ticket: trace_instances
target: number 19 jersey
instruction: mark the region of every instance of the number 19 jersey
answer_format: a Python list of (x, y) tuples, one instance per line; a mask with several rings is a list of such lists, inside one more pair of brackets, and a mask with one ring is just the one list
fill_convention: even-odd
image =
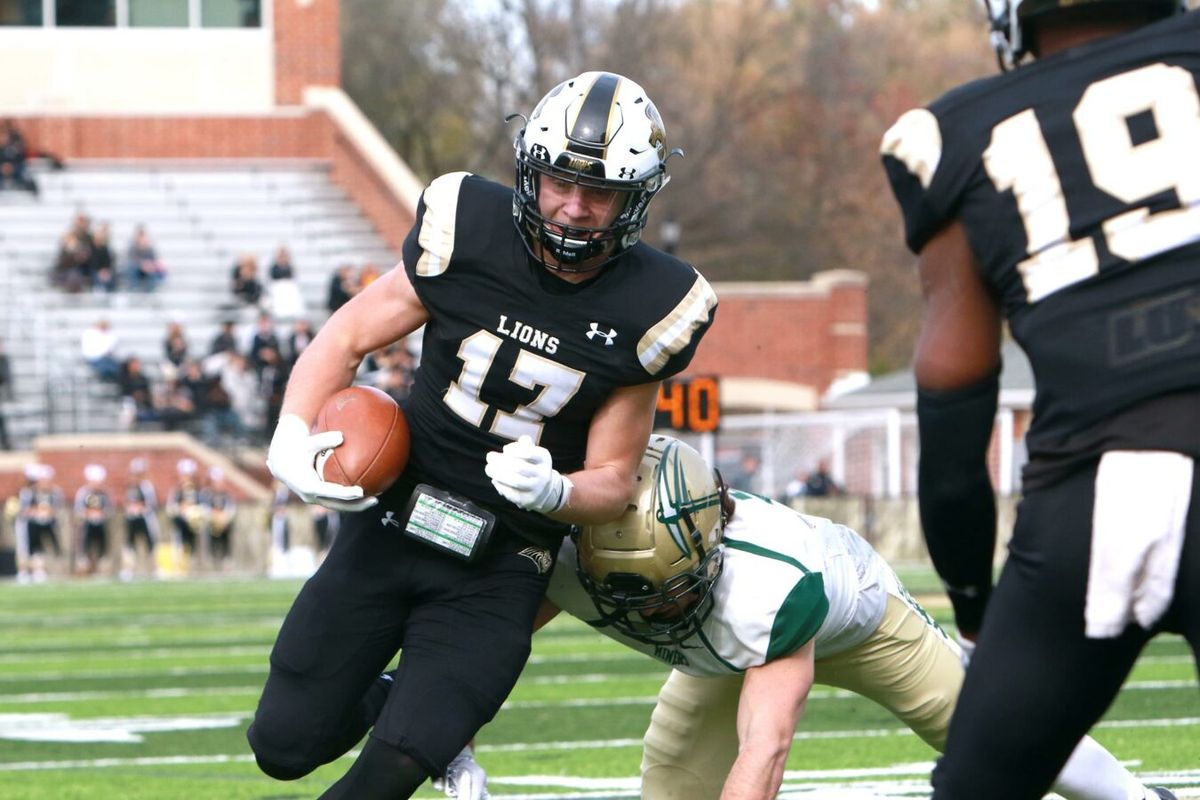
[[(998, 299), (1015, 338), (1030, 357), (1038, 389), (1028, 441), (1031, 459), (1062, 459), (1111, 446), (1200, 451), (1200, 290), (1200, 13), (1193, 12), (1057, 53), (1026, 66), (955, 89), (925, 109), (910, 110), (885, 135), (881, 150), (888, 175), (904, 215), (907, 243), (917, 253), (951, 220), (961, 221), (987, 283)], [(1149, 403), (1169, 421), (1155, 429), (1120, 415)]]

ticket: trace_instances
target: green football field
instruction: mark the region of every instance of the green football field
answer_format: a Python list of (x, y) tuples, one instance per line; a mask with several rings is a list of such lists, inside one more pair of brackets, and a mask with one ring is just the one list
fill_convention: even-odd
[[(347, 757), (298, 782), (278, 783), (258, 773), (243, 737), (265, 675), (269, 647), (299, 583), (248, 578), (243, 580), (139, 583), (78, 582), (0, 587), (0, 798), (158, 800), (208, 798), (314, 799), (351, 764)], [(640, 741), (666, 668), (624, 649), (570, 619), (558, 619), (536, 637), (532, 660), (509, 702), (480, 738), (479, 759), (489, 771), (492, 796), (508, 798), (637, 798)], [(933, 752), (880, 708), (854, 696), (816, 686), (793, 748), (783, 797), (841, 800), (925, 797)], [(1188, 648), (1180, 638), (1159, 638), (1148, 649), (1117, 702), (1093, 734), (1139, 774), (1176, 789), (1181, 797), (1200, 797), (1200, 698)], [(914, 592), (932, 592), (934, 584), (927, 571), (904, 574)], [(426, 787), (418, 797), (441, 797)]]

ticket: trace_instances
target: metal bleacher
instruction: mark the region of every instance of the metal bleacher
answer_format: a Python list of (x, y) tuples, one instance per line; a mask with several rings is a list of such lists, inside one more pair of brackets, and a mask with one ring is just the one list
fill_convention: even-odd
[[(108, 318), (119, 339), (119, 355), (138, 355), (150, 369), (162, 361), (166, 325), (174, 320), (183, 324), (191, 354), (204, 355), (223, 320), (234, 319), (248, 340), (258, 309), (238, 305), (229, 290), (234, 260), (244, 253), (257, 256), (264, 284), (272, 257), (280, 245), (289, 248), (309, 318), (317, 326), (325, 316), (326, 293), (331, 274), (340, 264), (390, 266), (395, 256), (354, 203), (330, 180), (327, 165), (310, 162), (271, 162), (71, 163), (62, 171), (33, 170), (41, 195), (9, 190), (0, 191), (0, 330), (13, 372), (14, 398), (3, 403), (10, 437), (19, 449), (38, 434), (116, 430), (119, 402), (114, 389), (94, 379), (79, 353), (80, 335), (97, 318)], [(120, 270), (135, 227), (144, 224), (169, 272), (165, 281), (154, 293), (68, 294), (52, 286), (49, 280), (62, 235), (80, 211), (111, 226), (111, 249)], [(279, 335), (285, 336), (290, 324), (279, 323)]]

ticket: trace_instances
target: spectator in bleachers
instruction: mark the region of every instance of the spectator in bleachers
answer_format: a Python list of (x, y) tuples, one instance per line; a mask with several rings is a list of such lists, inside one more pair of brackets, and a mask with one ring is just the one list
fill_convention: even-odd
[(264, 362), (262, 351), (268, 348), (275, 350), (277, 357), (281, 352), (281, 346), (275, 330), (273, 317), (268, 313), (264, 312), (258, 316), (254, 333), (250, 344), (249, 357), (257, 372), (261, 372)]
[(148, 377), (143, 370), (141, 360), (136, 356), (129, 356), (122, 365), (119, 387), (122, 396), (121, 429), (128, 430), (133, 429), (138, 422), (159, 422), (159, 415), (154, 392)]
[(144, 225), (138, 225), (128, 248), (125, 267), (128, 286), (134, 290), (147, 292), (154, 291), (166, 278), (166, 267), (159, 258), (155, 247)]
[(337, 268), (331, 277), (328, 290), (327, 301), (327, 308), (330, 313), (334, 312), (351, 299), (358, 290), (357, 275), (352, 265), (342, 265)]
[(289, 366), (294, 364), (301, 354), (308, 346), (315, 335), (310, 321), (304, 317), (295, 321), (293, 329), (288, 338), (288, 346), (286, 356)]
[[(0, 401), (12, 401), (15, 396), (13, 379), (9, 357), (6, 352), (3, 340), (0, 340)], [(11, 445), (7, 431), (6, 416), (2, 406), (0, 406), (0, 450), (11, 450)]]
[(183, 329), (182, 324), (177, 321), (172, 321), (167, 324), (166, 333), (163, 342), (164, 361), (162, 371), (164, 376), (169, 378), (176, 375), (187, 359), (189, 347)]
[(195, 360), (189, 360), (184, 363), (180, 380), (181, 385), (190, 395), (194, 408), (194, 417), (200, 422), (200, 434), (206, 443), (216, 444), (221, 434), (240, 439), (243, 432), (240, 418), (232, 407), (232, 401), (222, 382), (220, 375), (205, 373), (201, 364)]
[(220, 370), (221, 385), (230, 399), (231, 411), (237, 415), (243, 435), (248, 431), (261, 431), (263, 401), (260, 395), (258, 377), (245, 356), (235, 352), (229, 352)]
[(236, 352), (239, 350), (237, 340), (235, 328), (235, 322), (232, 320), (226, 320), (221, 323), (221, 329), (213, 339), (210, 345), (209, 352), (210, 356), (222, 353)]
[(91, 254), (88, 264), (88, 284), (93, 292), (113, 292), (117, 286), (117, 277), (114, 265), (114, 258), (110, 243), (110, 227), (108, 223), (101, 223), (96, 226), (92, 236), (92, 245)]
[(196, 417), (196, 405), (191, 392), (178, 376), (166, 378), (155, 393), (155, 401), (158, 417), (166, 431), (177, 431), (185, 429)]
[(290, 371), (280, 356), (279, 351), (273, 347), (265, 347), (259, 352), (262, 363), (259, 373), (260, 396), (265, 407), (264, 434), (268, 435), (274, 430), (279, 417), (288, 376)]
[(85, 330), (81, 336), (80, 345), (80, 352), (93, 371), (101, 380), (119, 382), (121, 373), (121, 365), (116, 355), (118, 339), (107, 319), (100, 318)]
[(269, 298), (272, 315), (279, 320), (291, 320), (301, 318), (305, 312), (305, 305), (289, 250), (285, 247), (279, 247), (269, 271)]
[(95, 574), (102, 560), (106, 557), (108, 550), (108, 525), (114, 508), (108, 489), (104, 485), (107, 478), (107, 470), (99, 464), (88, 464), (83, 471), (85, 482), (77, 491), (74, 502), (74, 513), (79, 526), (79, 553), (81, 560), (76, 566), (78, 573), (86, 575)]
[(258, 305), (262, 299), (263, 287), (258, 277), (258, 270), (257, 259), (252, 255), (247, 254), (240, 257), (235, 264), (232, 272), (231, 281), (232, 294), (245, 305)]
[(70, 293), (77, 293), (90, 286), (93, 243), (90, 218), (85, 213), (79, 213), (73, 218), (71, 226), (60, 239), (58, 252), (51, 277), (51, 284)]
[(38, 193), (37, 183), (28, 175), (27, 168), (28, 149), (24, 137), (12, 119), (5, 119), (0, 139), (0, 190), (10, 183), (17, 188), (31, 192), (36, 197)]
[(363, 376), (363, 381), (378, 388), (388, 394), (399, 403), (408, 397), (414, 366), (412, 357), (403, 341), (399, 341), (382, 350), (374, 353), (368, 358), (367, 371)]

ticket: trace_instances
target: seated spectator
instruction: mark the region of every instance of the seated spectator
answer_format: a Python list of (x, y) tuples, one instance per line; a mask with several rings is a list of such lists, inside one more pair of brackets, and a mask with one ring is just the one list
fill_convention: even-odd
[(257, 320), (254, 334), (250, 344), (249, 357), (256, 371), (260, 373), (265, 362), (262, 354), (265, 349), (273, 349), (276, 355), (275, 361), (279, 361), (279, 355), (281, 351), (280, 343), (275, 332), (273, 319), (270, 314), (265, 312), (260, 314)]
[(138, 225), (128, 249), (125, 268), (129, 287), (134, 290), (147, 292), (155, 290), (166, 277), (166, 268), (158, 257), (157, 252), (145, 226)]
[(86, 214), (80, 213), (75, 216), (70, 227), (60, 240), (59, 250), (51, 279), (53, 285), (71, 293), (77, 293), (90, 286), (90, 280), (93, 249), (93, 237), (90, 218)]
[(226, 320), (221, 323), (221, 328), (210, 344), (209, 355), (214, 355), (222, 353), (238, 352), (237, 340), (235, 330), (235, 322), (232, 320)]
[(117, 279), (110, 242), (110, 227), (108, 223), (101, 223), (96, 226), (92, 238), (92, 251), (88, 266), (89, 286), (93, 292), (104, 292), (111, 293), (116, 289)]
[(280, 320), (293, 320), (304, 315), (305, 305), (299, 284), (295, 277), (295, 269), (292, 263), (290, 253), (286, 247), (280, 247), (270, 268), (269, 275), (269, 306), (274, 317)]
[(257, 305), (262, 298), (263, 288), (258, 278), (258, 270), (257, 261), (253, 255), (243, 255), (237, 260), (232, 273), (232, 292), (244, 305)]
[(232, 401), (219, 376), (206, 374), (198, 360), (187, 360), (183, 365), (179, 379), (179, 386), (188, 392), (192, 402), (194, 418), (200, 422), (200, 435), (208, 443), (214, 443), (219, 435), (223, 433), (235, 437), (240, 437), (242, 433), (242, 425), (240, 419), (232, 407)]
[(157, 422), (159, 418), (155, 395), (148, 376), (144, 373), (140, 359), (135, 356), (131, 356), (123, 362), (118, 384), (122, 396), (121, 429), (128, 430), (140, 422)]
[(327, 308), (330, 313), (334, 312), (351, 299), (358, 290), (358, 282), (354, 268), (349, 265), (342, 265), (332, 274), (328, 290)]
[(155, 393), (155, 404), (159, 419), (167, 431), (176, 431), (185, 429), (190, 422), (196, 418), (196, 406), (190, 390), (179, 378), (169, 378)]
[(258, 377), (245, 356), (230, 350), (220, 370), (221, 386), (229, 397), (232, 411), (236, 414), (244, 431), (248, 430), (261, 431), (264, 404), (259, 392)]
[(311, 324), (308, 319), (302, 318), (295, 321), (292, 331), (288, 339), (288, 348), (286, 356), (289, 367), (294, 364), (301, 354), (311, 342), (314, 335)]
[(259, 372), (259, 394), (265, 408), (264, 424), (264, 434), (269, 435), (275, 428), (279, 418), (289, 371), (286, 364), (281, 359), (277, 347), (263, 347), (259, 354), (263, 362)]
[(80, 347), (81, 354), (100, 380), (119, 382), (121, 373), (121, 366), (116, 355), (118, 340), (107, 319), (101, 318), (86, 329), (81, 336)]
[(188, 357), (188, 344), (181, 323), (174, 321), (168, 323), (163, 345), (165, 362), (163, 366), (163, 375), (169, 377), (174, 376)]
[(6, 119), (0, 134), (0, 190), (10, 183), (19, 189), (29, 191), (36, 197), (38, 193), (37, 183), (28, 175), (27, 168), (28, 149), (24, 137), (12, 119)]

